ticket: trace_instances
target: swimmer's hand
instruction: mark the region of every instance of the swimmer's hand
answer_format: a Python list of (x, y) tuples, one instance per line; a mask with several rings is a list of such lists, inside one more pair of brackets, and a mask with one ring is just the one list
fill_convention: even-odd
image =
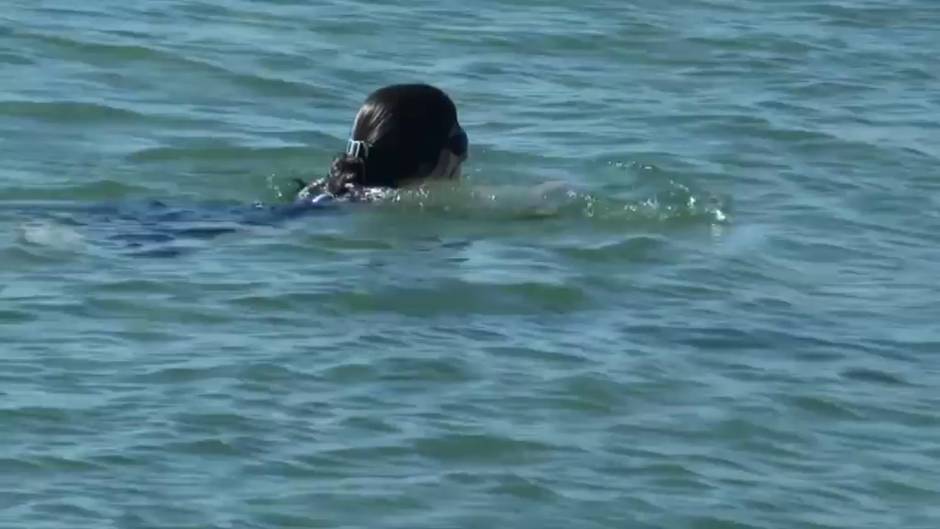
[(324, 189), (324, 182), (321, 180), (315, 181), (308, 184), (299, 179), (295, 179), (294, 182), (301, 185), (296, 194), (295, 203), (304, 203), (313, 205), (326, 203), (334, 199), (333, 195), (328, 192)]

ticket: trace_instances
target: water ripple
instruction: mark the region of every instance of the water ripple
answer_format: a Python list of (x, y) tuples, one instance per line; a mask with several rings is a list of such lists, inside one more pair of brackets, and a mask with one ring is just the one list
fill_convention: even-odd
[[(604, 528), (935, 527), (940, 502), (937, 398), (936, 265), (938, 254), (936, 43), (940, 11), (927, 0), (846, 2), (717, 1), (544, 3), (539, 1), (387, 4), (350, 0), (320, 2), (223, 0), (155, 3), (103, 0), (95, 3), (11, 2), (0, 16), (0, 60), (4, 75), (0, 129), (0, 525), (14, 527), (565, 527)], [(374, 86), (405, 80), (434, 81), (454, 96), (472, 144), (464, 183), (388, 193), (386, 202), (306, 209), (289, 206), (295, 181), (320, 177), (342, 145), (356, 107)]]

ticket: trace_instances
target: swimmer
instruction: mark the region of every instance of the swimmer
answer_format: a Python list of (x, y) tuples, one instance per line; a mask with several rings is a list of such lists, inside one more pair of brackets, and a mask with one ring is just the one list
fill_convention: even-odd
[(366, 201), (379, 197), (389, 189), (401, 188), (432, 180), (453, 180), (461, 178), (461, 165), (468, 158), (469, 144), (468, 137), (459, 124), (456, 107), (452, 100), (440, 89), (424, 84), (400, 84), (383, 87), (370, 94), (356, 115), (345, 153), (333, 159), (328, 176), (303, 186), (297, 196), (298, 201), (318, 203), (335, 199)]

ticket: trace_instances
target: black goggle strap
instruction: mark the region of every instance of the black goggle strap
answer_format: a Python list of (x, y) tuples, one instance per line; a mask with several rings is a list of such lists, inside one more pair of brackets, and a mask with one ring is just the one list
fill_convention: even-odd
[(467, 134), (459, 125), (457, 132), (448, 139), (448, 147), (455, 155), (460, 156), (466, 154), (469, 142)]

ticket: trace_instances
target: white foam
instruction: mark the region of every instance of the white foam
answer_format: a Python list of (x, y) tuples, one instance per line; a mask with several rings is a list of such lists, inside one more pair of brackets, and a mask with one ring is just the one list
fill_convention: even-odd
[(33, 221), (17, 225), (17, 239), (21, 242), (32, 245), (60, 250), (75, 251), (83, 249), (85, 245), (85, 241), (82, 235), (73, 228), (59, 224), (49, 222)]

